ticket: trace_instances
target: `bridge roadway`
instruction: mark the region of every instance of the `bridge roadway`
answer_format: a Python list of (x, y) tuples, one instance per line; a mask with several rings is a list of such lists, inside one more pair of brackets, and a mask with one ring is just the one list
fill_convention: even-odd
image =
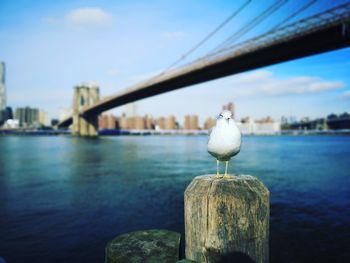
[[(96, 115), (113, 108), (138, 100), (171, 91), (196, 84), (243, 72), (261, 67), (283, 62), (350, 46), (350, 5), (348, 5), (345, 14), (333, 14), (333, 18), (328, 18), (325, 16), (321, 19), (305, 19), (297, 23), (281, 28), (274, 32), (255, 38), (232, 50), (229, 49), (196, 61), (181, 68), (174, 69), (126, 89), (109, 97), (105, 98), (96, 104), (84, 109), (80, 114), (84, 116)], [(64, 127), (72, 124), (72, 116), (59, 123), (58, 127)]]

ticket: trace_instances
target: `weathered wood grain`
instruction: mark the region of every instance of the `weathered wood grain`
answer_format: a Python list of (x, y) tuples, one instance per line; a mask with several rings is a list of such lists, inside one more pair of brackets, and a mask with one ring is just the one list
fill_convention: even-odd
[(214, 179), (213, 175), (195, 177), (185, 191), (185, 223), (186, 245), (186, 258), (200, 262), (205, 262), (209, 263), (218, 262), (246, 262), (267, 263), (269, 259), (269, 190), (256, 178), (248, 175), (240, 176), (231, 176), (227, 179)]

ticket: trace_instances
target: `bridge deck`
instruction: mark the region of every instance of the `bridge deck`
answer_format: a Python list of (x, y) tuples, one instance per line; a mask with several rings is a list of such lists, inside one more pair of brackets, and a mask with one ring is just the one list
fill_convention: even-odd
[[(83, 110), (82, 115), (98, 114), (110, 109), (141, 99), (189, 86), (223, 77), (274, 64), (321, 53), (350, 46), (350, 4), (346, 4), (341, 12), (334, 13), (329, 16), (329, 11), (323, 19), (320, 13), (318, 19), (314, 17), (302, 20), (288, 26), (279, 29), (241, 44), (239, 48), (225, 50), (221, 52), (207, 56), (181, 68), (169, 71), (117, 93), (102, 100), (96, 104)], [(58, 126), (66, 126), (72, 124), (72, 116), (61, 122)], [(290, 30), (294, 30), (291, 35)]]

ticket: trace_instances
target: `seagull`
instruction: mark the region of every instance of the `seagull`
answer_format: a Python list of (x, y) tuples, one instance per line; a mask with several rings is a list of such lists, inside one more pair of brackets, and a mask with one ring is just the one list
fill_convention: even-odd
[(220, 178), (219, 171), (219, 161), (226, 161), (225, 175), (221, 178), (228, 178), (227, 173), (228, 165), (231, 158), (239, 153), (241, 145), (241, 134), (234, 120), (231, 112), (225, 109), (218, 117), (215, 125), (209, 133), (209, 139), (207, 147), (208, 151), (211, 155), (217, 159), (217, 173), (215, 178)]

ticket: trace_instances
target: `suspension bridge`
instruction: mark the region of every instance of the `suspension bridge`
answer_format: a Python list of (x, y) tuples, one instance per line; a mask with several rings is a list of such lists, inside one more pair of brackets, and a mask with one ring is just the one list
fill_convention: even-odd
[[(338, 49), (350, 46), (350, 1), (344, 1), (323, 10), (299, 19), (294, 19), (313, 5), (317, 5), (319, 1), (304, 1), (287, 15), (283, 16), (283, 20), (259, 35), (237, 43), (240, 39), (262, 22), (278, 11), (282, 6), (288, 4), (288, 0), (278, 0), (235, 32), (208, 54), (182, 66), (176, 67), (181, 61), (198, 48), (244, 9), (249, 7), (251, 1), (247, 1), (213, 31), (195, 46), (163, 72), (153, 77), (101, 100), (94, 98), (93, 103), (87, 104), (83, 102), (90, 100), (85, 90), (84, 96), (76, 94), (75, 104), (79, 105), (73, 115), (61, 121), (57, 126), (65, 127), (73, 123), (76, 133), (80, 135), (96, 135), (97, 127), (97, 116), (104, 111), (138, 100), (178, 89), (227, 76), (270, 65)], [(80, 129), (82, 121), (91, 128), (83, 131)]]

